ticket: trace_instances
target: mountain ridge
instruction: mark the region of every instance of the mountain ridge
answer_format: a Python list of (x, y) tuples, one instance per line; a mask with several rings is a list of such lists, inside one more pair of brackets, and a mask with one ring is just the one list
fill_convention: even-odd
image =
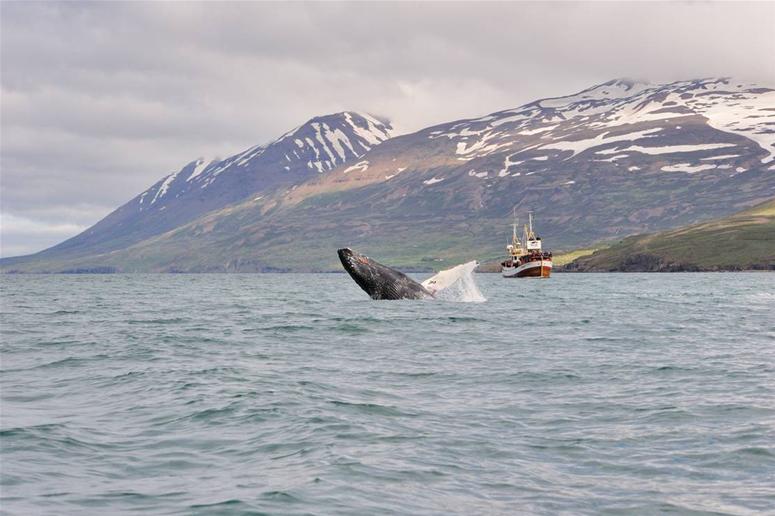
[[(679, 226), (725, 215), (770, 198), (775, 190), (772, 159), (775, 154), (775, 90), (728, 79), (704, 79), (656, 85), (617, 78), (568, 96), (537, 100), (519, 107), (475, 118), (459, 120), (384, 139), (360, 155), (297, 180), (265, 188), (259, 196), (241, 198), (131, 244), (105, 251), (98, 249), (74, 259), (28, 260), (34, 270), (54, 270), (66, 266), (110, 266), (123, 271), (330, 270), (337, 267), (329, 255), (331, 246), (357, 245), (408, 267), (442, 266), (458, 260), (496, 256), (511, 208), (537, 210), (545, 235), (552, 235), (555, 247), (568, 249), (600, 240)], [(206, 164), (197, 176), (209, 177), (216, 168)], [(296, 248), (303, 242), (301, 259)]]
[(334, 114), (314, 117), (266, 145), (256, 145), (223, 160), (199, 158), (184, 165), (180, 170), (164, 177), (120, 207), (86, 231), (49, 249), (42, 251), (43, 255), (60, 252), (67, 254), (77, 253), (82, 249), (96, 248), (102, 251), (111, 251), (164, 232), (186, 223), (215, 209), (219, 209), (270, 189), (289, 184), (357, 158), (389, 137), (393, 126), (367, 114), (346, 111)]

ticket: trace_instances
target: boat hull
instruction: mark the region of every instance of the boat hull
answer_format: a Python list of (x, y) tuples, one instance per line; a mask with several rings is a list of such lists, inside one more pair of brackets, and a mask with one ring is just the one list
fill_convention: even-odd
[(510, 278), (520, 278), (529, 277), (546, 278), (550, 277), (552, 266), (552, 262), (549, 260), (533, 260), (517, 267), (502, 267), (502, 273), (503, 277)]

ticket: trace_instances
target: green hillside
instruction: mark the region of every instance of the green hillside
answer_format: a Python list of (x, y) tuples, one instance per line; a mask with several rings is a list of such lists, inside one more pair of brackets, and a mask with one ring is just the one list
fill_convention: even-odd
[(600, 271), (644, 272), (661, 271), (711, 271), (734, 270), (775, 270), (775, 199), (731, 216), (685, 227), (679, 229), (629, 237), (610, 247), (578, 258), (563, 268), (567, 271), (591, 272)]

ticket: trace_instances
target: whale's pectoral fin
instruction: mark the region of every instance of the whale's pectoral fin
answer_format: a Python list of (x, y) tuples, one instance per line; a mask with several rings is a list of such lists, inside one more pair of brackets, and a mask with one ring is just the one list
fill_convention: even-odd
[(471, 274), (478, 265), (478, 261), (472, 261), (447, 269), (443, 270), (422, 282), (421, 285), (435, 294), (440, 291), (447, 288), (465, 276)]

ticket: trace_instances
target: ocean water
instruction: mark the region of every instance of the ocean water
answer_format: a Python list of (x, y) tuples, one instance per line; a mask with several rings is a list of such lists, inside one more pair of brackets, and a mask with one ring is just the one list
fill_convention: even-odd
[(504, 280), (494, 274), (475, 277), (487, 302), (371, 301), (345, 274), (217, 275), (3, 276), (2, 285), (0, 404), (0, 510), (4, 514), (534, 514), (775, 513), (775, 273), (728, 274), (557, 274), (549, 280)]

